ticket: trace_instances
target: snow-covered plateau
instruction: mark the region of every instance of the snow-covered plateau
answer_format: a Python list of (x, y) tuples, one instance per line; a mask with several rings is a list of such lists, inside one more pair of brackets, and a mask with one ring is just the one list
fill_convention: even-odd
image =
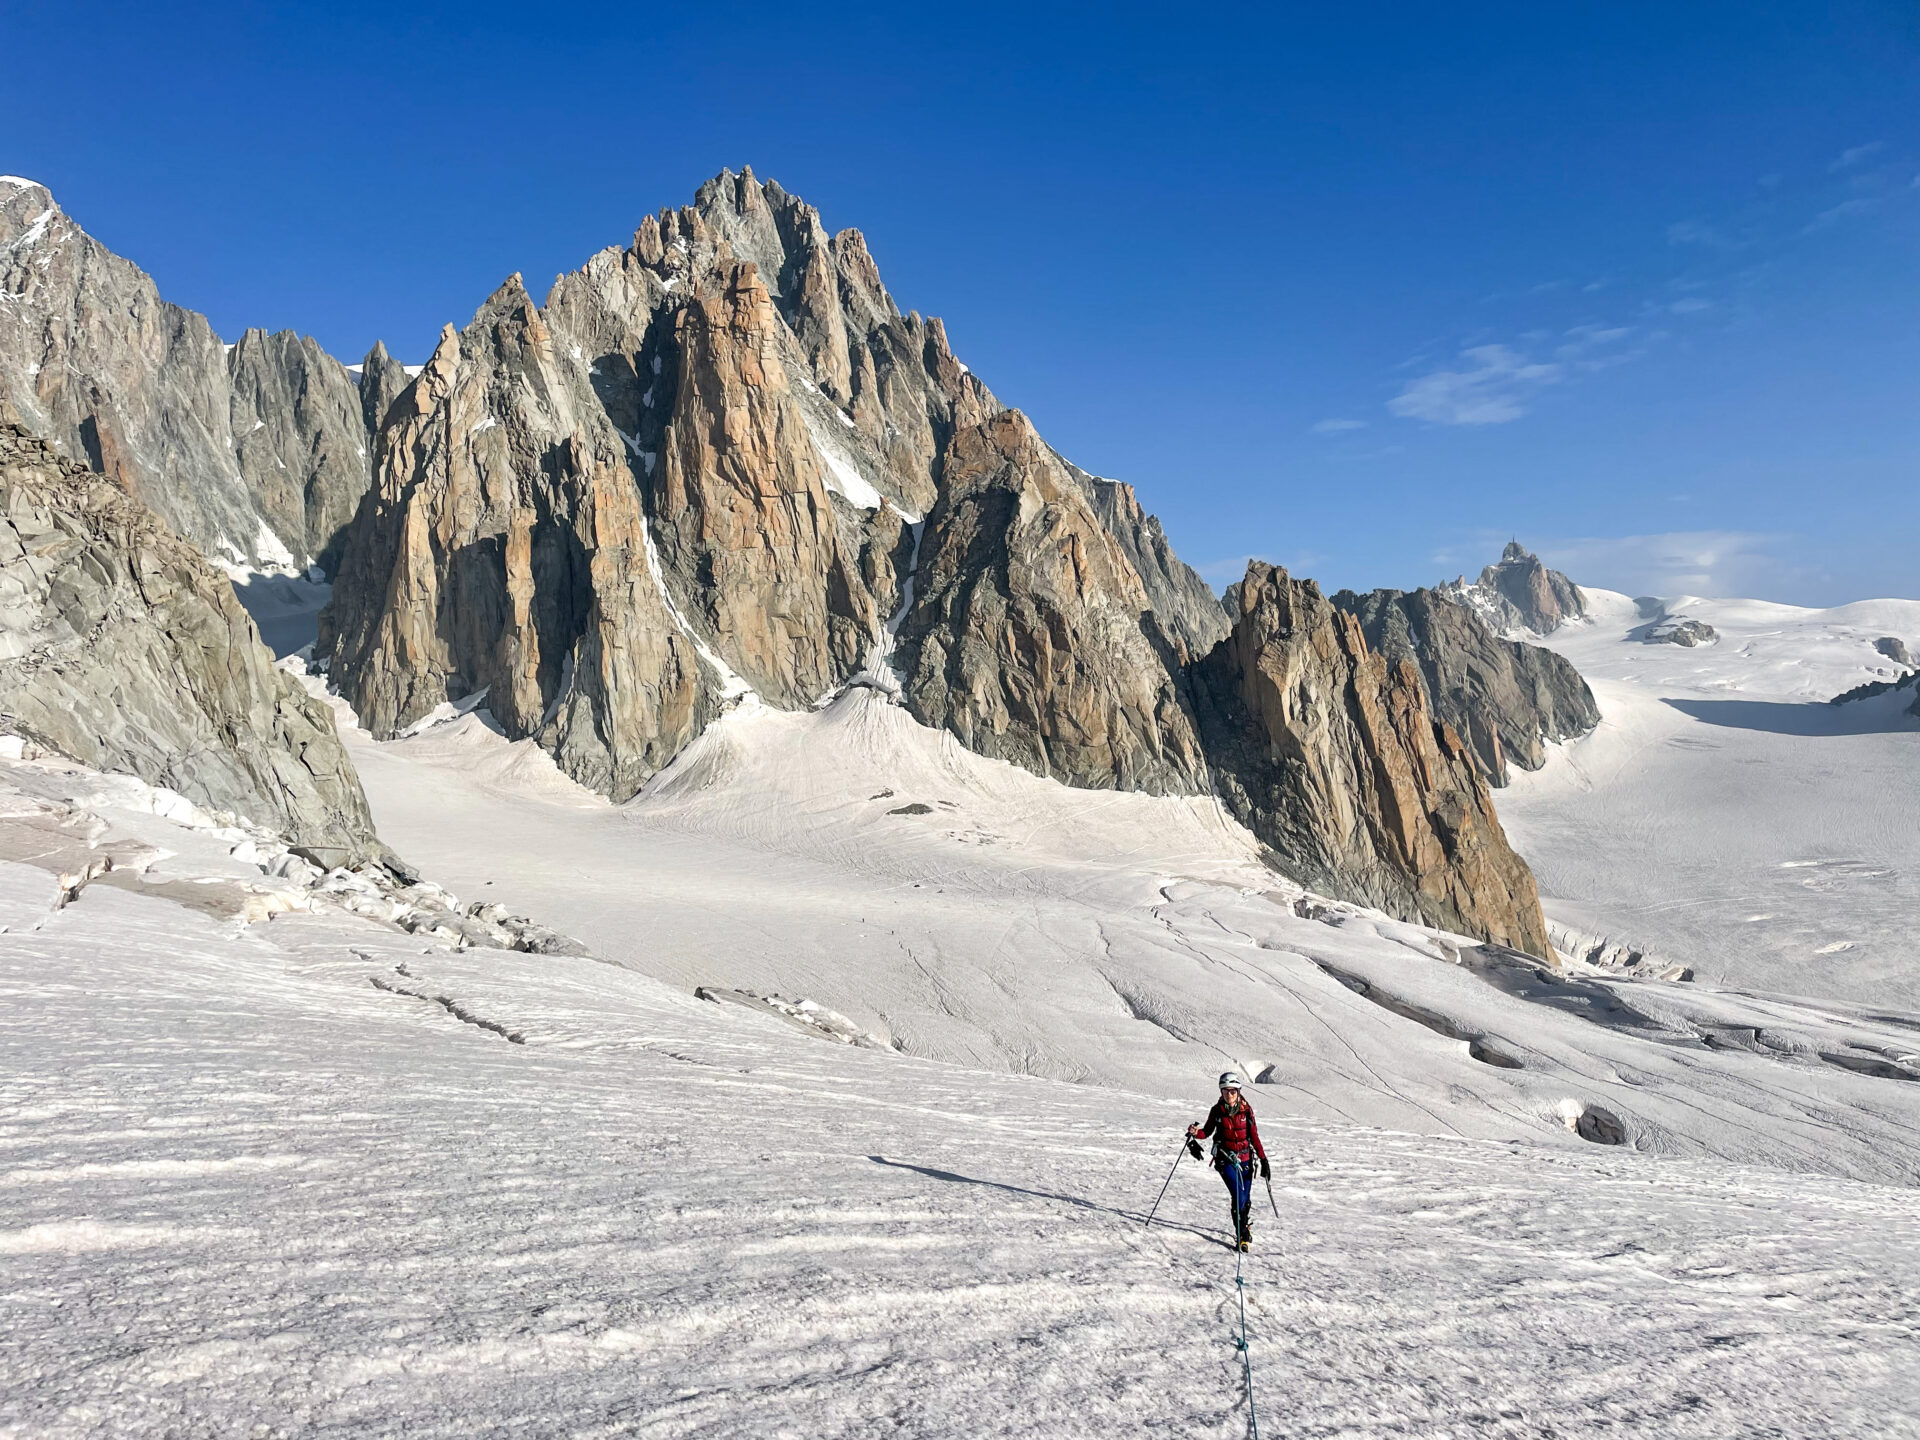
[[(384, 837), (438, 886), (319, 874), (261, 834), (146, 787), (49, 760), (0, 760), (0, 1273), (0, 1435), (1236, 1435), (1353, 1436), (1920, 1435), (1920, 1018), (1885, 1005), (1812, 1002), (1539, 963), (1310, 895), (1278, 879), (1211, 802), (1072, 790), (968, 753), (864, 687), (806, 715), (741, 703), (635, 801), (616, 807), (571, 785), (532, 742), (507, 743), (477, 708), (390, 744), (347, 733)], [(1274, 1162), (1274, 1199), (1244, 1265), (1248, 1362), (1218, 1180), (1183, 1162), (1151, 1230), (1142, 1224), (1218, 1069), (1245, 1069)], [(515, 914), (584, 941), (589, 957), (489, 948), (525, 933)]]
[(1539, 641), (1569, 658), (1589, 682), (1602, 712), (1599, 729), (1557, 749), (1541, 772), (1516, 775), (1497, 803), (1510, 839), (1536, 872), (1549, 920), (1690, 966), (1703, 981), (1910, 1012), (1920, 1010), (1920, 953), (1913, 931), (1920, 909), (1920, 721), (1903, 712), (1914, 702), (1912, 689), (1838, 706), (1824, 702), (1865, 682), (1890, 679), (1903, 669), (1874, 647), (1882, 636), (1920, 640), (1920, 601), (1876, 600), (1821, 611), (1746, 600), (1668, 599), (1662, 614), (1710, 624), (1719, 639), (1690, 648), (1644, 641), (1656, 618), (1626, 596), (1587, 588), (1590, 616)]

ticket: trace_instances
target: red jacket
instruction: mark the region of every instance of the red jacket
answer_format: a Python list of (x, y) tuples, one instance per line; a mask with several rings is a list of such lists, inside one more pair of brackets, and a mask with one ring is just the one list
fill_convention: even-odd
[(1230, 1154), (1244, 1155), (1249, 1147), (1263, 1160), (1267, 1159), (1258, 1133), (1253, 1111), (1243, 1098), (1239, 1107), (1231, 1112), (1226, 1111), (1223, 1102), (1217, 1102), (1210, 1111), (1200, 1131), (1200, 1138), (1216, 1135), (1215, 1143), (1217, 1148)]

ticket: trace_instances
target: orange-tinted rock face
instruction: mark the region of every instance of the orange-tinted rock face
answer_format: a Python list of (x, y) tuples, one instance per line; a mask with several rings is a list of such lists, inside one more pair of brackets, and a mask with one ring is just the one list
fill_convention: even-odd
[(729, 663), (768, 700), (789, 707), (807, 706), (857, 668), (883, 621), (854, 565), (843, 555), (820, 457), (779, 358), (778, 317), (753, 265), (736, 262), (677, 313), (674, 334), (678, 379), (654, 491), (658, 546), (665, 563), (692, 585), (694, 603)]
[(1470, 745), (1483, 778), (1496, 787), (1508, 783), (1508, 762), (1531, 771), (1546, 763), (1548, 743), (1585, 733), (1598, 723), (1600, 713), (1589, 689), (1571, 663), (1549, 649), (1496, 636), (1473, 607), (1437, 590), (1377, 590), (1363, 596), (1345, 590), (1330, 598), (1334, 605), (1358, 618), (1371, 648), (1392, 660), (1410, 658), (1419, 665), (1434, 716), (1452, 725)]
[(1019, 412), (1005, 410), (953, 354), (943, 325), (894, 306), (857, 231), (829, 237), (812, 207), (744, 174), (702, 186), (695, 205), (645, 219), (629, 249), (604, 251), (556, 284), (543, 312), (511, 281), (386, 410), (373, 491), (359, 513), (323, 639), (337, 680), (371, 728), (390, 734), (444, 701), (482, 689), (509, 734), (536, 736), (581, 781), (621, 798), (669, 761), (743, 685), (774, 706), (804, 708), (861, 672), (910, 587), (893, 657), (904, 703), (975, 750), (1075, 785), (1204, 794), (1214, 785), (1207, 749), (1225, 755), (1223, 787), (1288, 870), (1335, 893), (1546, 953), (1530, 875), (1507, 847), (1464, 747), (1429, 715), (1415, 671), (1389, 668), (1313, 589), (1263, 571), (1229, 639), (1219, 606), (1127, 490), (1063, 463)]
[(1195, 673), (1197, 698), (1217, 788), (1230, 807), (1307, 882), (1408, 918), (1551, 957), (1535, 884), (1526, 864), (1509, 847), (1471, 756), (1455, 732), (1431, 717), (1416, 667), (1406, 660), (1392, 666), (1369, 649), (1356, 619), (1333, 608), (1311, 581), (1295, 581), (1283, 570), (1255, 562), (1240, 586), (1232, 633)]
[(511, 736), (536, 735), (574, 777), (619, 799), (631, 794), (697, 733), (709, 709), (693, 642), (674, 625), (649, 562), (639, 493), (619, 439), (592, 396), (555, 357), (552, 337), (515, 277), (483, 309), (463, 337), (448, 330), (427, 369), (391, 412), (376, 457), (376, 480), (351, 533), (333, 603), (323, 618), (320, 652), (364, 724), (378, 735), (391, 735), (446, 701), (486, 689), (488, 707)]

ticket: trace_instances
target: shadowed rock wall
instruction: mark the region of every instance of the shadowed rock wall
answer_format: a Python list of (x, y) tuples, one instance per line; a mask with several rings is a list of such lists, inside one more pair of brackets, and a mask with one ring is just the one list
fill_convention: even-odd
[(0, 729), (99, 769), (126, 772), (175, 790), (208, 808), (234, 812), (280, 832), (329, 867), (379, 855), (363, 793), (335, 729), (331, 709), (277, 669), (224, 575), (122, 490), (13, 424), (0, 422)]

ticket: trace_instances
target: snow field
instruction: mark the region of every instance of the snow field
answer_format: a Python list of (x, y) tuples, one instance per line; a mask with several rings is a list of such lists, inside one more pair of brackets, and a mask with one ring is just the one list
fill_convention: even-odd
[(1624, 595), (1587, 590), (1594, 618), (1545, 638), (1589, 679), (1603, 717), (1594, 734), (1556, 748), (1540, 773), (1518, 772), (1496, 801), (1509, 838), (1534, 868), (1550, 919), (1690, 965), (1703, 981), (1911, 1012), (1920, 1010), (1920, 961), (1911, 930), (1920, 908), (1920, 722), (1899, 713), (1911, 692), (1835, 707), (1823, 702), (1869, 679), (1888, 678), (1900, 669), (1872, 648), (1886, 634), (1920, 646), (1920, 601), (1872, 601), (1820, 611), (1749, 601), (1672, 600), (1666, 610), (1714, 625), (1719, 642), (1692, 649), (1638, 642), (1646, 621)]
[(808, 715), (736, 708), (634, 802), (617, 808), (569, 783), (532, 742), (508, 743), (472, 710), (385, 745), (347, 730), (384, 837), (462, 898), (501, 903), (590, 943), (600, 960), (467, 948), (449, 931), (406, 932), (351, 886), (293, 872), (271, 840), (127, 779), (0, 755), (0, 1404), (2, 1438), (140, 1435), (1094, 1436), (1249, 1432), (1222, 1185), (1184, 1160), (1151, 1231), (1140, 1224), (1218, 1070), (1245, 1069), (1274, 1165), (1280, 1220), (1257, 1208), (1246, 1305), (1261, 1433), (1270, 1436), (1920, 1436), (1919, 1017), (1891, 1007), (1564, 971), (1307, 894), (1260, 865), (1254, 841), (1207, 802), (1070, 790), (970, 753), (863, 687)]
[(1208, 801), (1073, 790), (972, 754), (869, 690), (855, 689), (818, 712), (738, 711), (719, 721), (635, 802), (612, 807), (565, 781), (531, 742), (508, 744), (474, 715), (387, 745), (348, 732), (383, 837), (459, 895), (497, 899), (686, 994), (701, 986), (819, 1004), (902, 1053), (985, 1069), (1178, 1097), (1229, 1066), (1257, 1078), (1264, 1108), (1307, 1119), (1481, 1139), (1523, 1139), (1580, 1151), (1608, 1139), (1651, 1153), (1717, 1158), (1911, 1184), (1920, 1174), (1920, 1016), (1590, 975), (1551, 980), (1467, 941), (1308, 896), (1259, 863), (1255, 842)]
[[(1176, 1101), (846, 1049), (593, 960), (445, 950), (334, 910), (241, 926), (162, 898), (97, 886), (0, 944), (0, 1325), (0, 1433), (8, 1436), (485, 1434), (823, 1436), (1234, 1435), (1247, 1433), (1221, 1185), (1187, 1161), (1152, 1231), (1139, 1224), (1206, 1089)], [(1909, 1376), (1920, 1359), (1920, 1205), (1909, 1190), (1584, 1149), (1437, 1138), (1290, 1121), (1258, 1091), (1283, 1221), (1257, 1220), (1248, 1308), (1262, 1434), (1318, 1437), (1411, 1434), (1909, 1435), (1920, 1433)], [(46, 898), (45, 871), (2, 863), (0, 895), (28, 910)]]

